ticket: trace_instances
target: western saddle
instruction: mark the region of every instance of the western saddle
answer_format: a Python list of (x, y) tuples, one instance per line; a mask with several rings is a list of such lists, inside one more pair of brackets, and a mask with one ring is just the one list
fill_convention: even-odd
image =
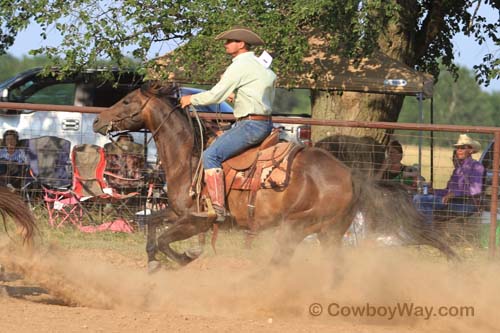
[(241, 154), (227, 160), (222, 164), (225, 176), (225, 190), (227, 196), (231, 190), (249, 191), (248, 208), (249, 225), (251, 230), (257, 227), (254, 222), (255, 204), (256, 193), (260, 189), (275, 189), (278, 191), (282, 191), (288, 186), (291, 170), (292, 161), (296, 155), (304, 147), (290, 142), (279, 142), (280, 129), (275, 129), (260, 145), (249, 149)]

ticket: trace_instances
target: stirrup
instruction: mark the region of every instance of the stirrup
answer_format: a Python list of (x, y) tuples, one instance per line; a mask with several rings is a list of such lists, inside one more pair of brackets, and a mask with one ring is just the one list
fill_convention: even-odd
[(214, 210), (213, 209), (210, 211), (211, 210), (207, 211), (194, 212), (190, 212), (189, 215), (197, 219), (201, 219), (206, 220), (210, 223), (215, 223), (217, 216)]
[(215, 217), (215, 223), (222, 223), (225, 221), (227, 214), (228, 216), (227, 211), (225, 207), (221, 207), (218, 205), (214, 205), (212, 204), (212, 200), (208, 197), (207, 199), (206, 197), (207, 210), (208, 214), (213, 214), (211, 215)]
[(217, 223), (221, 223), (225, 221), (227, 215), (226, 210), (225, 208), (217, 206), (213, 206), (216, 216), (216, 218), (215, 222)]
[(198, 212), (191, 212), (188, 214), (197, 218), (209, 219), (213, 220), (214, 223), (220, 223), (225, 221), (226, 219), (227, 214), (226, 214), (222, 211), (218, 211), (218, 209), (212, 212), (208, 211)]

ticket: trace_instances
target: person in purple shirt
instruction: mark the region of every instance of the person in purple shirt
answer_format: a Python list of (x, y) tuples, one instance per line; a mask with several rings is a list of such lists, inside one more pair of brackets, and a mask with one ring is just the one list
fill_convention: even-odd
[(473, 159), (471, 155), (478, 152), (481, 148), (480, 143), (472, 139), (467, 134), (461, 134), (455, 146), (455, 150), (453, 158), (455, 167), (445, 189), (434, 189), (430, 195), (424, 195), (418, 194), (414, 196), (414, 202), (418, 210), (426, 216), (429, 223), (432, 223), (434, 216), (449, 216), (449, 214), (461, 216), (470, 215), (478, 210), (480, 197), (482, 190), (485, 167), (479, 162)]

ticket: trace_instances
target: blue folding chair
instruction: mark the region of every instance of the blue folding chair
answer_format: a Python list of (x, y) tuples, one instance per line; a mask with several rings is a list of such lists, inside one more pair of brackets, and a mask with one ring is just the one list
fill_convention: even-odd
[(43, 192), (47, 189), (66, 190), (70, 188), (72, 183), (72, 176), (70, 160), (71, 141), (65, 139), (53, 136), (43, 136), (29, 139), (26, 152), (29, 162), (29, 168), (30, 180), (26, 182), (25, 189), (26, 195), (30, 203), (35, 198), (37, 193)]

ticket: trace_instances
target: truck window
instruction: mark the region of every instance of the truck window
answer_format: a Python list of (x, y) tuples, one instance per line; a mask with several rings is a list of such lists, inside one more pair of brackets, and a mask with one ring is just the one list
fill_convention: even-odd
[(62, 83), (60, 84), (56, 84), (44, 87), (41, 89), (35, 92), (30, 96), (26, 98), (25, 102), (29, 103), (40, 104), (70, 105), (74, 105), (75, 93), (75, 83)]
[(109, 107), (113, 105), (120, 100), (125, 96), (132, 90), (130, 86), (124, 85), (119, 85), (115, 87), (110, 84), (106, 84), (104, 85), (98, 85), (95, 91), (95, 95), (93, 103), (93, 106), (100, 107)]
[(62, 83), (46, 84), (42, 85), (35, 81), (30, 80), (17, 87), (11, 89), (9, 93), (9, 101), (15, 102), (26, 103), (46, 104), (67, 105), (74, 105), (75, 89), (75, 83)]

